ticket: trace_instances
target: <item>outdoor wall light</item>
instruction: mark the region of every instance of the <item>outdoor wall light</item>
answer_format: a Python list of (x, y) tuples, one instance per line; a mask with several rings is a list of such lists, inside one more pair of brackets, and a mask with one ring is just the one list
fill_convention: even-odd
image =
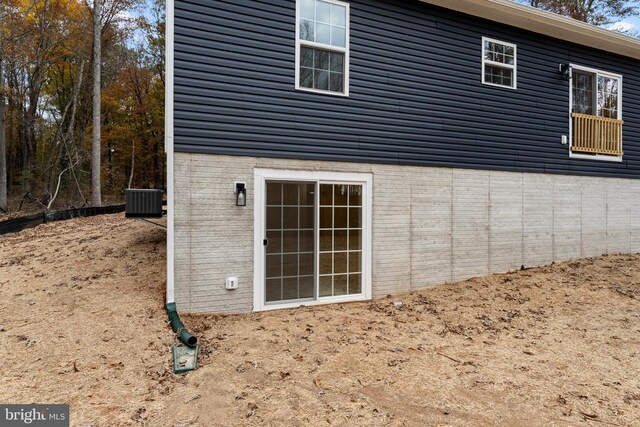
[(563, 78), (563, 80), (568, 81), (570, 80), (570, 65), (568, 64), (560, 64), (559, 66), (559, 70)]
[(234, 188), (234, 192), (236, 195), (236, 206), (246, 206), (246, 183), (244, 182), (235, 182)]

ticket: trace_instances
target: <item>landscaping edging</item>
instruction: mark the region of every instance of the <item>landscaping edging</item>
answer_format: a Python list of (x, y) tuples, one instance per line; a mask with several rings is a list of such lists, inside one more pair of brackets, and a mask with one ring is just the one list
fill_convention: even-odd
[(0, 222), (0, 235), (18, 232), (25, 229), (34, 227), (48, 222), (64, 220), (81, 217), (87, 217), (105, 214), (111, 214), (125, 212), (125, 204), (119, 205), (115, 205), (100, 207), (90, 207), (66, 210), (48, 213), (44, 212), (40, 213), (12, 219)]

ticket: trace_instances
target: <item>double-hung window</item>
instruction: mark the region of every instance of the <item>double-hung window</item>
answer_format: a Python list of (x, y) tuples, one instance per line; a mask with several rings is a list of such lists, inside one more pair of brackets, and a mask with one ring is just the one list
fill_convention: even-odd
[(571, 109), (571, 156), (576, 157), (588, 157), (606, 160), (620, 160), (622, 155), (622, 76), (612, 73), (571, 64), (570, 85)]
[(348, 95), (349, 47), (349, 4), (334, 0), (296, 0), (296, 89), (305, 90), (329, 94)]
[(482, 83), (485, 84), (509, 88), (516, 89), (517, 75), (516, 76), (517, 66), (517, 48), (515, 44), (508, 43), (484, 37), (482, 40)]

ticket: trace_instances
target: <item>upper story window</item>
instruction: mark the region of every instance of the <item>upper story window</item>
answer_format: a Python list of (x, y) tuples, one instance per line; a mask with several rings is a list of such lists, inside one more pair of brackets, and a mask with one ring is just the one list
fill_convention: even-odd
[(622, 146), (622, 76), (612, 73), (574, 65), (570, 65), (570, 87), (571, 109), (570, 129), (571, 137), (570, 152), (572, 157), (577, 157), (620, 161), (623, 153)]
[(349, 4), (335, 0), (296, 0), (296, 89), (307, 90), (322, 93), (342, 95), (348, 95), (349, 45)]
[(619, 106), (621, 86), (621, 77), (602, 72), (590, 71), (574, 68), (572, 71), (573, 80), (572, 85), (572, 112), (608, 118), (621, 119)]
[(516, 89), (516, 85), (517, 77), (516, 73), (517, 69), (517, 48), (515, 44), (508, 43), (484, 37), (482, 40), (483, 49), (482, 54), (482, 83), (509, 88)]

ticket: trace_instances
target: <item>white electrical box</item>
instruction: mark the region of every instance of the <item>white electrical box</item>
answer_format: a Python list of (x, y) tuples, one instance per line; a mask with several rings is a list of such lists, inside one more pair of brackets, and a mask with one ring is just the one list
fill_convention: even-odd
[(237, 289), (238, 287), (238, 277), (227, 277), (226, 279), (225, 288), (228, 289)]
[(568, 143), (568, 139), (567, 135), (562, 135), (561, 140), (563, 145), (569, 144)]

